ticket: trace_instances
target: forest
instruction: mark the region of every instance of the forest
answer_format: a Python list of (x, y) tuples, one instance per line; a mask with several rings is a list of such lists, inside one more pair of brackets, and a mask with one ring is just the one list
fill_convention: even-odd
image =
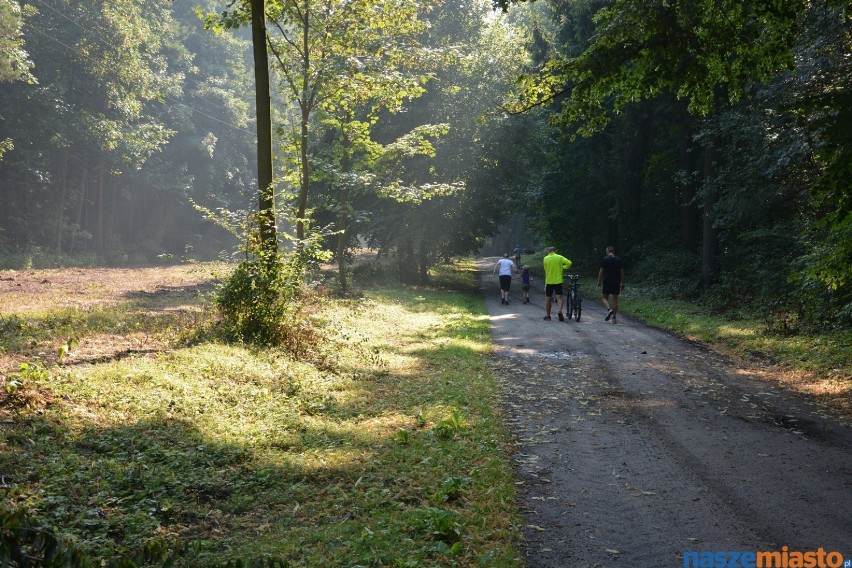
[[(765, 550), (770, 545), (827, 549), (838, 567), (848, 540), (848, 498), (852, 283), (852, 1), (842, 0), (0, 0), (0, 564), (19, 567), (538, 566), (684, 566), (690, 550)], [(570, 259), (583, 282), (570, 290), (575, 318), (551, 317), (539, 269), (548, 245)], [(533, 301), (498, 304), (492, 259), (519, 246), (534, 272)], [(621, 304), (603, 305), (594, 280), (608, 244), (624, 261), (626, 287)]]
[(272, 162), (269, 182), (259, 181), (256, 97), (250, 3), (107, 0), (89, 2), (0, 0), (0, 252), (5, 268), (87, 265), (133, 266), (182, 260), (238, 259), (259, 209), (273, 211), (277, 240), (286, 251), (311, 235), (338, 267), (339, 284), (345, 291), (354, 275), (350, 265), (354, 249), (367, 245), (397, 268), (403, 281), (426, 281), (431, 267), (455, 256), (476, 253), (511, 223), (524, 225), (522, 246), (552, 244), (591, 274), (608, 243), (616, 246), (634, 280), (673, 297), (707, 300), (721, 311), (771, 312), (784, 330), (847, 326), (852, 319), (852, 213), (849, 185), (852, 174), (850, 2), (790, 0), (744, 4), (730, 0), (650, 2), (635, 0), (442, 1), (266, 2), (265, 54), (268, 60)]

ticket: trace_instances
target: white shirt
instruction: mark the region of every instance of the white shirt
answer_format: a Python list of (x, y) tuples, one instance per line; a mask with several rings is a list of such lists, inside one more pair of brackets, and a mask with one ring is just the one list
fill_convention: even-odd
[(499, 260), (496, 267), (499, 271), (499, 276), (511, 276), (515, 270), (516, 271), (514, 262), (508, 258), (504, 258)]

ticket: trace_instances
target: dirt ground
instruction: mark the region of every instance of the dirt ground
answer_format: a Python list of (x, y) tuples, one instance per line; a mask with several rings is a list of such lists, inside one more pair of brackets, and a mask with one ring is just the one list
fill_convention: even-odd
[(498, 280), (490, 272), (497, 258), (480, 260), (482, 289), (491, 318), (495, 348), (492, 365), (504, 388), (505, 409), (513, 429), (521, 508), (525, 517), (524, 552), (531, 568), (629, 567), (683, 567), (685, 552), (756, 551), (817, 551), (837, 551), (852, 559), (852, 425), (812, 399), (784, 389), (782, 384), (767, 379), (765, 369), (746, 369), (698, 345), (620, 315), (617, 326), (604, 321), (605, 312), (597, 297), (584, 300), (581, 322), (556, 320), (544, 321), (544, 288), (534, 281), (530, 304), (522, 304), (519, 281), (513, 280), (509, 306), (500, 304)]
[[(6, 270), (0, 271), (0, 324), (10, 317), (36, 317), (63, 308), (84, 313), (104, 308), (119, 307), (129, 317), (168, 317), (176, 329), (197, 322), (201, 306), (197, 296), (212, 291), (215, 280), (222, 268), (214, 263), (136, 268), (89, 268)], [(117, 329), (115, 333), (89, 334), (81, 339), (67, 359), (69, 364), (119, 357), (124, 354), (154, 351), (167, 347), (159, 338), (143, 330)], [(37, 360), (50, 365), (56, 362), (58, 344), (33, 344), (19, 353), (5, 353), (0, 349), (0, 375), (13, 371), (22, 361)], [(0, 334), (8, 331), (0, 325)]]

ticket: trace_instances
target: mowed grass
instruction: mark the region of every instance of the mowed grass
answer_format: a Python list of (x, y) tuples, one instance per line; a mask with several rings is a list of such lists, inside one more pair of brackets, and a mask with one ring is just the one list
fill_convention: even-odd
[(325, 299), (312, 306), (314, 322), (325, 338), (313, 363), (295, 361), (276, 351), (210, 342), (82, 364), (52, 365), (25, 378), (29, 384), (4, 402), (6, 416), (0, 435), (0, 469), (6, 488), (2, 496), (5, 508), (25, 507), (35, 519), (95, 558), (108, 559), (159, 540), (182, 549), (178, 566), (210, 566), (238, 559), (277, 557), (297, 566), (516, 566), (520, 564), (513, 476), (497, 403), (499, 390), (485, 364), (490, 348), (489, 326), (470, 264), (454, 268), (433, 287), (372, 290), (355, 300)]

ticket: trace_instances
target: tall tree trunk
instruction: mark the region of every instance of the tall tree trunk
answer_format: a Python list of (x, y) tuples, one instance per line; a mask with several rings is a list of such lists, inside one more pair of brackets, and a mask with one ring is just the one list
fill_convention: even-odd
[(348, 284), (346, 270), (346, 253), (348, 246), (348, 222), (350, 211), (350, 203), (351, 187), (347, 180), (345, 179), (345, 174), (349, 172), (352, 166), (351, 155), (351, 143), (345, 132), (342, 136), (342, 146), (341, 171), (344, 175), (343, 183), (340, 189), (339, 197), (338, 201), (339, 205), (338, 218), (338, 238), (336, 256), (338, 264), (339, 279), (341, 287), (341, 291), (345, 294), (348, 290)]
[(77, 235), (82, 229), (83, 225), (83, 216), (85, 204), (87, 196), (88, 170), (89, 162), (87, 149), (83, 153), (80, 186), (80, 195), (75, 216), (75, 224), (76, 226), (71, 238), (71, 242), (69, 248), (69, 253), (74, 253), (76, 245)]
[(720, 137), (715, 134), (704, 151), (704, 186), (702, 264), (701, 279), (700, 284), (704, 290), (715, 281), (717, 275), (718, 235), (714, 225), (715, 218), (714, 209), (717, 197), (717, 185), (716, 174), (718, 166)]
[(300, 178), (300, 186), (297, 211), (297, 238), (300, 244), (305, 236), (305, 216), (307, 209), (307, 205), (309, 182), (308, 145), (309, 133), (309, 122), (311, 105), (309, 91), (310, 56), (309, 43), (310, 21), (310, 3), (306, 3), (303, 17), (302, 40), (302, 51), (303, 55), (302, 70), (302, 88), (300, 104), (301, 113), (300, 126), (300, 157), (301, 161)]
[(57, 200), (57, 211), (56, 226), (55, 245), (57, 254), (62, 252), (62, 239), (64, 227), (64, 210), (67, 190), (68, 170), (69, 155), (70, 149), (67, 145), (62, 149), (60, 161), (61, 165), (59, 194)]
[(429, 266), (428, 261), (428, 239), (421, 235), (418, 251), (418, 266), (419, 282), (422, 286), (428, 284), (428, 270)]
[(618, 251), (620, 244), (618, 241), (619, 237), (618, 224), (618, 220), (610, 218), (608, 222), (608, 245), (613, 245)]
[(255, 77), (257, 132), (258, 196), (259, 234), (262, 252), (268, 255), (267, 260), (272, 262), (277, 252), (277, 236), (274, 203), (271, 104), (265, 14), (265, 0), (251, 0), (252, 20), (252, 36)]
[(106, 241), (109, 243), (114, 235), (116, 211), (117, 211), (117, 203), (119, 191), (116, 186), (116, 178), (110, 174), (110, 181), (109, 185), (111, 190), (110, 194), (110, 207), (106, 222)]
[(685, 175), (680, 183), (681, 222), (682, 246), (686, 251), (693, 252), (697, 251), (697, 236), (698, 232), (697, 209), (694, 202), (696, 195), (696, 188), (694, 179), (695, 165), (695, 155), (693, 151), (691, 120), (685, 101), (677, 101), (677, 106), (680, 126), (679, 141), (679, 155), (678, 162), (679, 170)]
[(625, 163), (626, 168), (624, 182), (626, 214), (629, 231), (628, 237), (638, 241), (643, 238), (641, 225), (642, 213), (642, 187), (645, 174), (645, 165), (651, 150), (650, 143), (653, 133), (653, 121), (650, 103), (643, 103), (638, 112), (635, 135), (629, 145)]
[(104, 250), (104, 198), (105, 168), (102, 154), (99, 160), (97, 183), (95, 227), (96, 248), (97, 254), (103, 254)]
[(347, 183), (344, 182), (344, 186), (341, 190), (340, 197), (340, 210), (338, 214), (338, 240), (337, 244), (336, 257), (338, 264), (339, 279), (342, 293), (347, 293), (348, 289), (348, 282), (346, 270), (346, 255), (348, 240), (349, 197), (350, 191)]

